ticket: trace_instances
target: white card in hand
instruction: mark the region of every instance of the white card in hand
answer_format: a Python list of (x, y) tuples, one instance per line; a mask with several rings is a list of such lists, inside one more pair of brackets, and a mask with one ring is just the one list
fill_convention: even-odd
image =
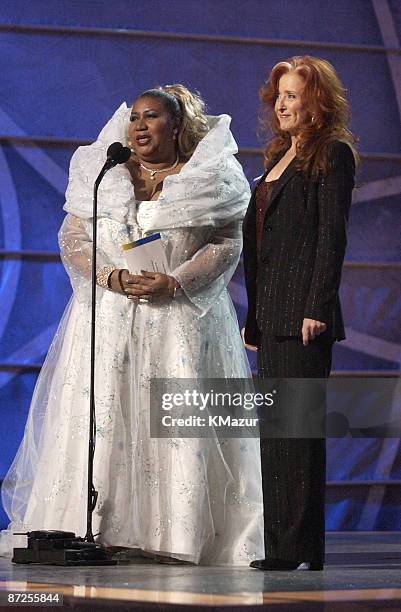
[(158, 272), (166, 274), (170, 274), (170, 271), (166, 256), (161, 240), (160, 232), (158, 233), (121, 246), (125, 252), (128, 270), (132, 274), (141, 274), (141, 270), (152, 272)]

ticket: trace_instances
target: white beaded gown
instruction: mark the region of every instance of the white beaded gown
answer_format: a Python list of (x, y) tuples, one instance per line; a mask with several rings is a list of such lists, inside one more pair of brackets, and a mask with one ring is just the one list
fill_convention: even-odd
[[(249, 188), (241, 168), (234, 156), (237, 150), (227, 115), (209, 118), (210, 129), (180, 173), (166, 179), (158, 201), (136, 202), (128, 168), (119, 165), (107, 174), (99, 191), (98, 266), (126, 267), (121, 245), (160, 231), (171, 271), (182, 287), (181, 295), (166, 303), (134, 303), (121, 295), (97, 287), (96, 402), (96, 445), (93, 482), (100, 495), (93, 517), (93, 531), (104, 545), (137, 548), (201, 564), (247, 564), (251, 559), (263, 557), (263, 512), (258, 439), (157, 439), (149, 436), (149, 384), (152, 377), (201, 378), (249, 377), (249, 367), (239, 334), (236, 315), (226, 287), (237, 264), (241, 248), (240, 226), (249, 198)], [(11, 522), (0, 538), (0, 554), (10, 554), (12, 546), (24, 546), (27, 538), (12, 536), (13, 531), (40, 529), (61, 529), (86, 534), (86, 473), (89, 401), (90, 294), (92, 185), (103, 163), (107, 146), (117, 139), (125, 144), (130, 111), (124, 103), (103, 129), (95, 143), (78, 149), (72, 158), (65, 207), (67, 214), (59, 235), (62, 258), (74, 290), (37, 381), (21, 446), (2, 485), (2, 501)]]

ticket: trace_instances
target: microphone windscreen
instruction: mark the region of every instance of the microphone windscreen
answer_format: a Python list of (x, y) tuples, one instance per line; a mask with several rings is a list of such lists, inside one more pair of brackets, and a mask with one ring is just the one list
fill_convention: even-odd
[(128, 161), (131, 156), (131, 152), (130, 148), (126, 147), (122, 147), (116, 158), (116, 160), (118, 164), (125, 163)]
[(108, 147), (107, 152), (107, 158), (112, 160), (116, 160), (116, 159), (119, 155), (120, 151), (123, 149), (123, 145), (119, 142), (114, 142)]

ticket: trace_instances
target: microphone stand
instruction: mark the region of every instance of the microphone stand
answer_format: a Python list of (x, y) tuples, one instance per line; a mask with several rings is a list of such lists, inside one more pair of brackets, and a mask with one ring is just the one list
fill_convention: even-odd
[(92, 517), (97, 501), (98, 495), (93, 482), (93, 470), (96, 434), (95, 385), (96, 320), (96, 263), (97, 241), (97, 210), (98, 190), (101, 182), (107, 171), (116, 165), (127, 161), (130, 155), (130, 150), (119, 143), (115, 143), (107, 150), (107, 159), (94, 184), (93, 197), (93, 227), (91, 281), (91, 336), (90, 357), (91, 361), (90, 376), (90, 412), (89, 427), (87, 483), (87, 530), (84, 538), (78, 537), (72, 532), (52, 530), (41, 530), (14, 534), (28, 536), (28, 548), (14, 548), (12, 562), (24, 564), (29, 563), (67, 566), (98, 565), (114, 565), (118, 562), (107, 555), (105, 548), (95, 542), (92, 530)]
[(85, 541), (90, 542), (94, 542), (94, 537), (92, 531), (92, 520), (93, 512), (96, 506), (98, 495), (93, 482), (93, 470), (96, 436), (95, 384), (96, 320), (96, 265), (97, 243), (97, 212), (98, 190), (101, 182), (108, 171), (118, 164), (127, 161), (130, 155), (130, 150), (123, 146), (118, 142), (113, 144), (108, 148), (106, 161), (94, 184), (93, 199), (93, 212), (92, 216), (93, 222), (92, 249), (91, 290), (91, 341), (90, 356), (91, 360), (90, 381), (90, 415), (88, 449), (87, 494), (87, 529), (85, 537)]
[(90, 374), (90, 416), (89, 429), (88, 452), (87, 489), (87, 528), (85, 540), (89, 542), (94, 542), (94, 537), (92, 531), (92, 520), (93, 512), (96, 506), (98, 495), (93, 482), (93, 471), (94, 457), (96, 442), (96, 420), (95, 397), (95, 378), (96, 324), (96, 281), (97, 227), (97, 209), (98, 191), (100, 184), (106, 173), (110, 169), (116, 164), (112, 159), (108, 158), (97, 178), (94, 184), (93, 199), (93, 212), (92, 216), (93, 222), (92, 251), (91, 288), (91, 331), (90, 354), (91, 365)]

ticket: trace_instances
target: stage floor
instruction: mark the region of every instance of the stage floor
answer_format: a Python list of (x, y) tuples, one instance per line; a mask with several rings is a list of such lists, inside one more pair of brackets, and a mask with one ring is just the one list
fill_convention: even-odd
[[(0, 558), (0, 610), (11, 610), (5, 603), (5, 591), (63, 592), (65, 608), (77, 610), (201, 610), (254, 610), (265, 607), (269, 610), (383, 610), (401, 610), (401, 533), (327, 533), (326, 565), (324, 572), (311, 572), (301, 569), (294, 572), (263, 572), (246, 568), (175, 566), (156, 564), (121, 564), (109, 567), (74, 567), (68, 568), (51, 566), (15, 565), (8, 559)], [(31, 610), (50, 609), (40, 605)]]

